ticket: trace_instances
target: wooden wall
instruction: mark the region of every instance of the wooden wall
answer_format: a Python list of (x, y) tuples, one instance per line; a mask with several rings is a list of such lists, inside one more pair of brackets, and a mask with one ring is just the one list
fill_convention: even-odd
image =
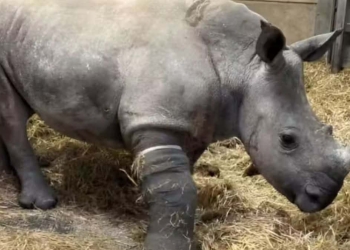
[(265, 18), (278, 27), (282, 29), (287, 39), (287, 43), (289, 44), (302, 39), (305, 39), (313, 35), (315, 31), (315, 21), (317, 5), (318, 0), (233, 0), (239, 2), (246, 4), (249, 8), (265, 17)]

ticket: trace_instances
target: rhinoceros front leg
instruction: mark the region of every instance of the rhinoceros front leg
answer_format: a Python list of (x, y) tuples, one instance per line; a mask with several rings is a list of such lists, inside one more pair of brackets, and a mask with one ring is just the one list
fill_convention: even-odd
[(178, 141), (172, 136), (159, 133), (152, 136), (141, 136), (142, 140), (138, 140), (138, 144), (142, 146), (137, 149), (138, 155), (135, 160), (135, 165), (138, 169), (142, 182), (142, 189), (143, 197), (149, 206), (150, 220), (145, 245), (145, 250), (187, 250), (194, 249), (193, 238), (195, 212), (197, 200), (197, 193), (196, 186), (191, 175), (191, 167), (188, 159), (186, 155), (182, 150)]
[(57, 201), (53, 191), (46, 181), (39, 167), (37, 159), (29, 142), (27, 136), (26, 126), (27, 120), (31, 114), (30, 109), (18, 95), (9, 83), (5, 80), (1, 79), (1, 74), (0, 77), (0, 103), (0, 137), (2, 141), (1, 145), (3, 150), (5, 149), (9, 156), (11, 164), (15, 170), (20, 180), (21, 186), (21, 192), (19, 196), (19, 202), (22, 207), (27, 208), (31, 208), (36, 207), (42, 209), (48, 209), (53, 207), (56, 205)]

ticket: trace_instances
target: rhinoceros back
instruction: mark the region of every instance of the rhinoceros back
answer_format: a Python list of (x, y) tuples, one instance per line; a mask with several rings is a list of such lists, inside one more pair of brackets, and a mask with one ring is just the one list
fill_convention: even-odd
[(150, 1), (142, 0), (134, 1), (90, 0), (86, 1), (50, 0), (46, 1), (38, 0), (25, 1), (17, 0), (0, 1), (0, 35), (1, 63), (9, 81), (30, 107), (44, 119), (47, 124), (66, 135), (82, 140), (117, 147), (129, 138), (133, 131), (143, 128), (161, 127), (188, 132), (196, 136), (204, 133), (210, 135), (214, 127), (213, 111), (219, 94), (216, 75), (210, 61), (206, 46), (192, 27), (185, 22), (185, 3), (181, 1)]

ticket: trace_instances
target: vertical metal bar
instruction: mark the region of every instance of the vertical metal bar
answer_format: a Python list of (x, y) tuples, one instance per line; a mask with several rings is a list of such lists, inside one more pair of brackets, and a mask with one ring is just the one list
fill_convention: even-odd
[[(330, 29), (330, 31), (334, 31), (335, 20), (337, 8), (337, 0), (329, 0), (331, 3), (331, 17), (329, 25)], [(332, 59), (332, 57), (333, 47), (328, 51), (327, 56), (327, 63), (330, 64)]]
[[(332, 64), (331, 69), (332, 73), (337, 73), (342, 69), (343, 49), (344, 35), (344, 31), (337, 39), (334, 44), (333, 48), (332, 57)], [(336, 17), (335, 20), (335, 24), (334, 28), (337, 29), (345, 29), (346, 21), (347, 4), (348, 0), (338, 0)]]

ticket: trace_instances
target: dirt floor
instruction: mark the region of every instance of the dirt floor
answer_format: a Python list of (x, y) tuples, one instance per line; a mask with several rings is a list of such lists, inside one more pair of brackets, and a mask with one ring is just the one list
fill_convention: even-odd
[[(130, 167), (132, 160), (128, 153), (99, 148), (67, 138), (46, 127), (42, 121), (34, 117), (29, 124), (29, 135), (41, 162), (46, 175), (59, 194), (60, 202), (58, 208), (47, 212), (20, 209), (17, 204), (18, 183), (11, 177), (0, 177), (0, 250), (40, 250), (141, 249), (147, 223), (147, 215), (145, 207), (140, 200), (140, 193), (137, 186), (130, 177)], [(336, 201), (327, 209), (320, 213), (308, 215), (302, 213), (274, 190), (262, 177), (243, 177), (243, 173), (249, 165), (250, 161), (239, 142), (234, 139), (229, 141), (211, 145), (196, 165), (195, 179), (198, 186), (199, 204), (196, 223), (196, 234), (201, 250), (305, 250), (317, 250), (350, 249), (350, 182), (348, 178)], [(350, 143), (350, 70), (333, 76), (323, 63), (305, 64), (308, 97), (314, 109), (322, 120), (333, 125), (335, 134), (344, 143)]]

